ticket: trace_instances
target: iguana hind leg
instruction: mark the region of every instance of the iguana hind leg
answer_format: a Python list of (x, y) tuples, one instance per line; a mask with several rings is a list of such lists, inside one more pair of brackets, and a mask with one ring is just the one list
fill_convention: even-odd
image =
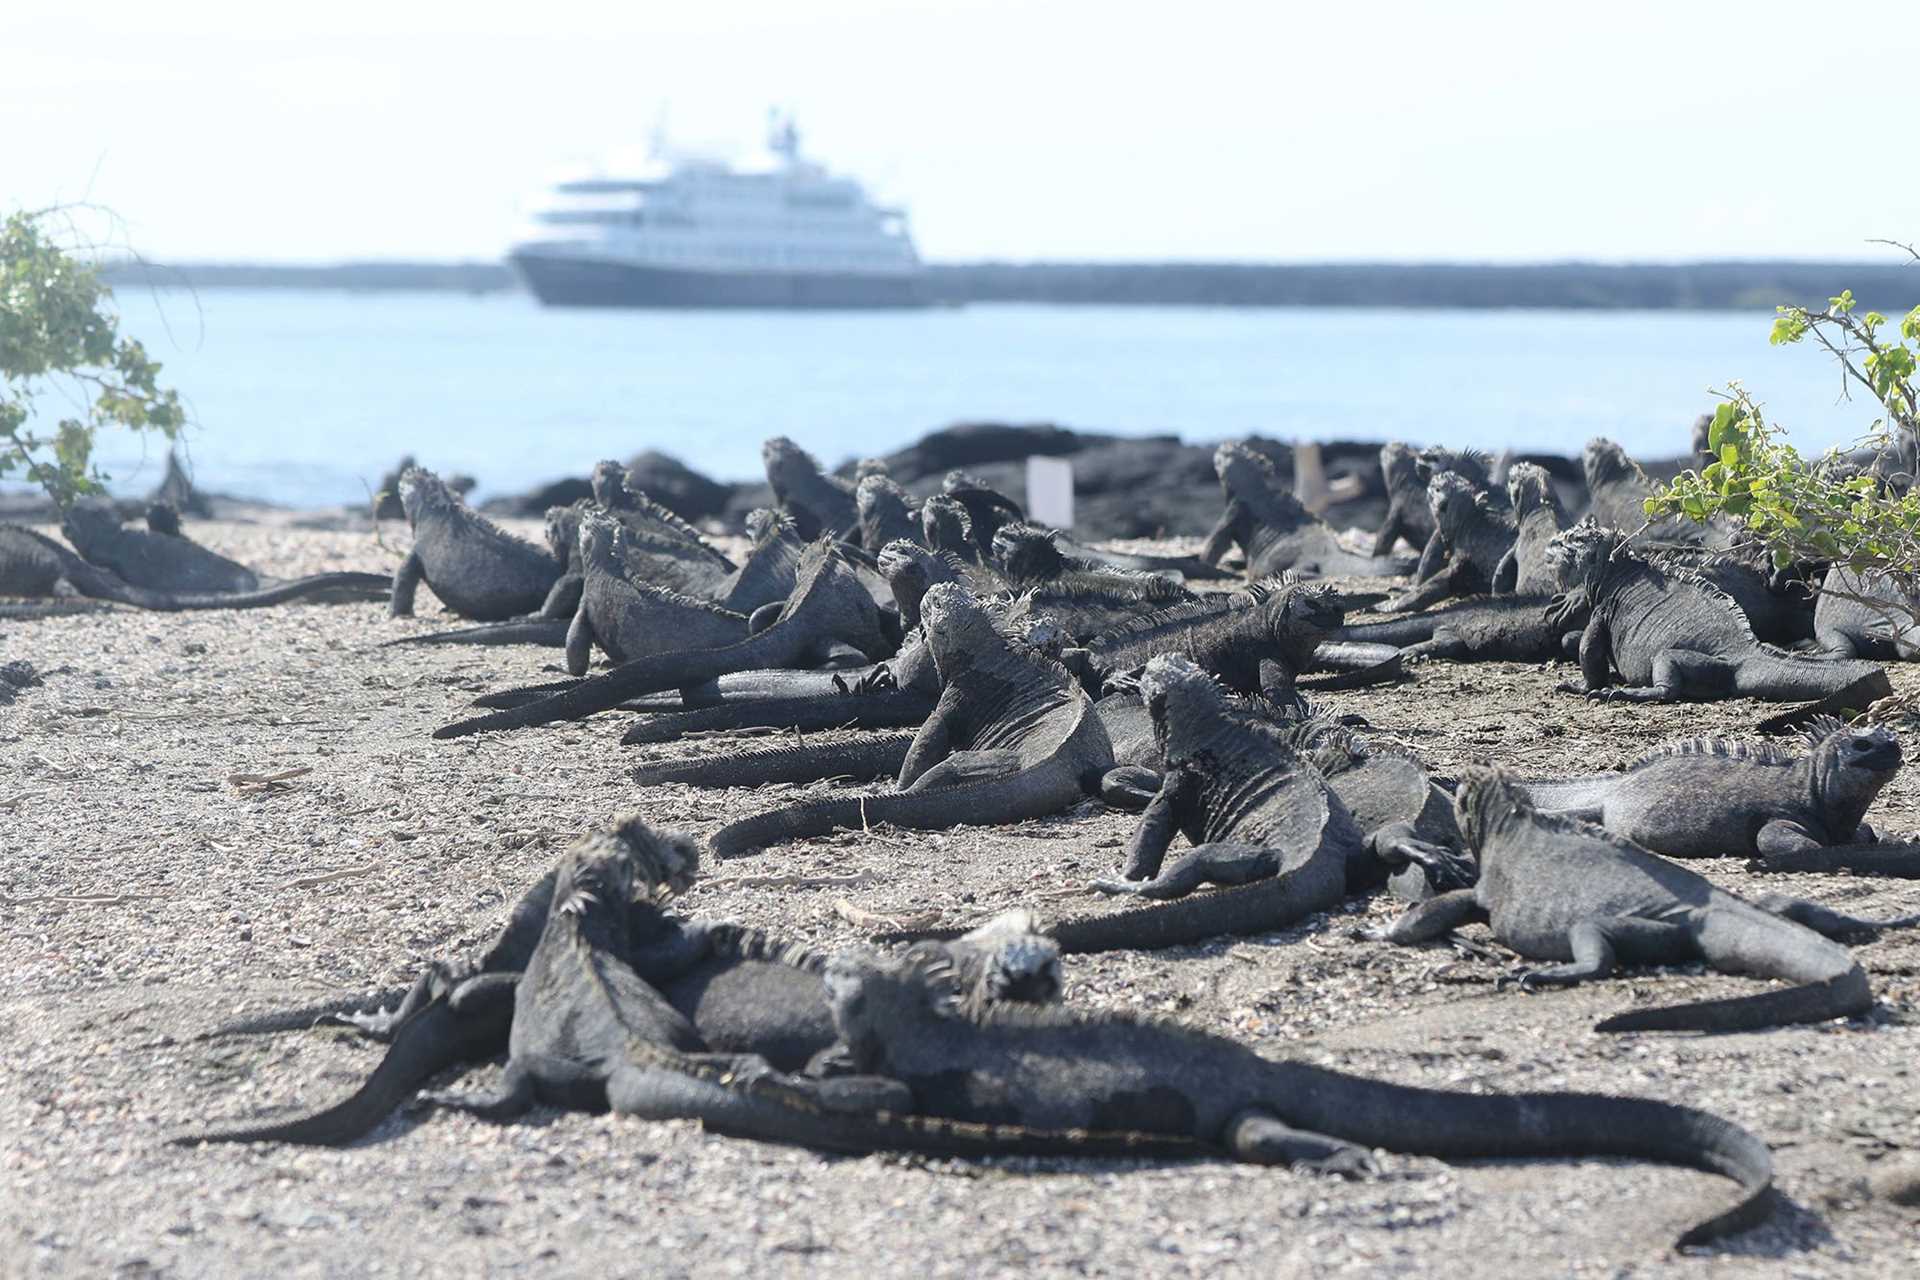
[(1270, 1112), (1255, 1107), (1237, 1113), (1226, 1125), (1227, 1148), (1239, 1159), (1258, 1164), (1281, 1164), (1349, 1177), (1363, 1177), (1376, 1171), (1370, 1152), (1365, 1148), (1338, 1138), (1292, 1128)]
[(1102, 893), (1135, 895), (1160, 900), (1184, 897), (1204, 884), (1239, 885), (1273, 877), (1279, 871), (1280, 851), (1271, 847), (1237, 842), (1218, 842), (1200, 846), (1181, 856), (1151, 880), (1094, 880), (1093, 887)]
[(535, 1073), (521, 1060), (508, 1063), (496, 1092), (484, 1094), (445, 1090), (423, 1091), (420, 1095), (421, 1100), (443, 1109), (464, 1111), (490, 1121), (503, 1122), (517, 1118), (530, 1109), (536, 1100)]
[(1839, 939), (1896, 928), (1910, 928), (1920, 924), (1920, 914), (1877, 920), (1851, 916), (1807, 900), (1771, 893), (1753, 899), (1754, 905), (1765, 911), (1813, 930), (1829, 938)]
[(1118, 766), (1103, 775), (1100, 785), (1100, 797), (1109, 807), (1129, 812), (1142, 812), (1150, 805), (1162, 782), (1162, 776), (1146, 766)]
[(1486, 909), (1477, 901), (1475, 889), (1461, 889), (1439, 895), (1411, 908), (1386, 929), (1367, 935), (1377, 940), (1386, 941), (1401, 945), (1409, 945), (1440, 938), (1466, 924), (1487, 919)]
[(1019, 752), (1010, 749), (955, 751), (920, 775), (905, 790), (916, 791), (965, 785), (969, 783), (998, 780), (1018, 772), (1021, 766)]
[(1695, 936), (1688, 924), (1654, 921), (1633, 917), (1612, 917), (1581, 920), (1568, 929), (1567, 940), (1573, 957), (1570, 962), (1525, 972), (1514, 979), (1523, 990), (1542, 985), (1569, 985), (1610, 975), (1617, 960), (1644, 963), (1664, 963), (1698, 956), (1699, 949)]

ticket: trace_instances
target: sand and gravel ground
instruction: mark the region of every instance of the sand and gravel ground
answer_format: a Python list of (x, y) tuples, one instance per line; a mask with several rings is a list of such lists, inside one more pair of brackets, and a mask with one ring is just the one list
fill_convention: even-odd
[[(484, 689), (542, 678), (558, 653), (530, 648), (377, 650), (379, 640), (445, 625), (425, 591), (421, 619), (390, 623), (376, 604), (174, 616), (126, 612), (0, 625), (0, 660), (28, 658), (48, 679), (0, 712), (0, 1030), (11, 1061), (0, 1079), (0, 1273), (48, 1275), (1301, 1274), (1327, 1273), (1913, 1275), (1920, 1272), (1920, 1210), (1893, 1202), (1891, 1188), (1920, 1178), (1920, 936), (1899, 934), (1860, 948), (1881, 1004), (1858, 1021), (1721, 1037), (1595, 1035), (1595, 1018), (1630, 1004), (1739, 993), (1751, 983), (1691, 970), (1644, 972), (1570, 991), (1528, 995), (1493, 988), (1505, 965), (1443, 949), (1394, 950), (1351, 936), (1392, 916), (1390, 904), (1358, 904), (1278, 934), (1168, 952), (1069, 959), (1070, 1001), (1171, 1013), (1283, 1055), (1403, 1082), (1449, 1087), (1605, 1089), (1690, 1102), (1749, 1125), (1774, 1146), (1782, 1204), (1765, 1227), (1681, 1257), (1664, 1242), (1729, 1187), (1708, 1175), (1625, 1161), (1549, 1161), (1463, 1165), (1385, 1156), (1383, 1177), (1359, 1184), (1247, 1166), (825, 1157), (705, 1136), (694, 1126), (544, 1112), (512, 1127), (408, 1110), (349, 1151), (164, 1145), (182, 1131), (278, 1118), (348, 1092), (381, 1050), (337, 1031), (196, 1044), (193, 1034), (238, 1015), (406, 982), (426, 959), (470, 948), (581, 828), (627, 810), (701, 833), (789, 794), (633, 788), (627, 764), (709, 745), (620, 749), (618, 718), (441, 743), (427, 737)], [(710, 868), (684, 905), (834, 946), (862, 937), (836, 903), (884, 917), (963, 920), (1023, 901), (1048, 914), (1093, 907), (1084, 882), (1112, 867), (1133, 819), (1090, 802), (1074, 813), (1006, 828), (841, 835)], [(1495, 759), (1540, 774), (1613, 766), (1674, 733), (1744, 730), (1766, 710), (1749, 702), (1670, 708), (1589, 705), (1551, 690), (1565, 672), (1501, 664), (1423, 667), (1410, 684), (1325, 698), (1415, 746), (1441, 771)], [(285, 522), (197, 526), (206, 543), (275, 574), (394, 567), (406, 535), (296, 530)], [(1920, 911), (1920, 883), (1810, 876), (1784, 888), (1861, 915)], [(1920, 827), (1920, 773), (1892, 784), (1870, 817), (1886, 832)], [(1779, 891), (1729, 858), (1705, 869), (1736, 891)], [(753, 883), (763, 877), (853, 877), (821, 888)], [(1893, 673), (1901, 692), (1920, 691), (1920, 668)], [(271, 787), (232, 780), (301, 770)]]

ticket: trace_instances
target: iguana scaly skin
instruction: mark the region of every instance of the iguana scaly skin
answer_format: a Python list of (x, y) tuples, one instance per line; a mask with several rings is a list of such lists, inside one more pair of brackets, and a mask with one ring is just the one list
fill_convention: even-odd
[(1428, 499), (1442, 553), (1439, 563), (1413, 589), (1388, 599), (1378, 607), (1389, 612), (1423, 609), (1449, 596), (1473, 595), (1497, 590), (1500, 568), (1509, 562), (1517, 535), (1509, 514), (1495, 509), (1484, 491), (1478, 490), (1463, 475), (1452, 471), (1436, 474), (1428, 485)]
[(1550, 541), (1572, 524), (1545, 469), (1535, 464), (1515, 463), (1507, 475), (1507, 488), (1515, 529), (1514, 545), (1494, 573), (1493, 588), (1496, 594), (1551, 595), (1561, 588), (1547, 554)]
[(612, 708), (641, 694), (699, 684), (731, 672), (803, 665), (835, 641), (850, 644), (876, 662), (892, 652), (897, 639), (889, 641), (871, 595), (824, 540), (811, 546), (803, 557), (793, 595), (770, 626), (737, 643), (715, 649), (691, 649), (647, 654), (554, 694), (500, 712), (450, 724), (435, 731), (435, 738), (451, 738), (491, 729), (508, 729), (579, 718)]
[(1650, 702), (1741, 696), (1780, 701), (1812, 701), (1847, 691), (1857, 692), (1861, 707), (1892, 690), (1883, 669), (1868, 661), (1809, 657), (1758, 642), (1746, 617), (1730, 595), (1688, 572), (1644, 556), (1624, 544), (1619, 531), (1601, 528), (1584, 519), (1552, 542), (1552, 557), (1570, 591), (1583, 592), (1591, 608), (1578, 650), (1584, 685), (1562, 685), (1562, 689), (1598, 697)]
[(943, 686), (939, 701), (916, 735), (899, 769), (897, 793), (814, 802), (780, 809), (728, 824), (713, 836), (710, 847), (719, 856), (737, 855), (779, 841), (883, 822), (921, 829), (1015, 821), (1057, 812), (1098, 791), (1101, 776), (1113, 766), (1111, 746), (1086, 694), (1062, 668), (1023, 645), (1015, 646), (1000, 632), (993, 617), (956, 583), (930, 587), (922, 602), (922, 625)]
[(1900, 584), (1888, 577), (1858, 574), (1838, 564), (1827, 571), (1814, 606), (1814, 637), (1820, 652), (1830, 656), (1905, 661), (1920, 660), (1920, 599), (1903, 590)]
[(972, 539), (976, 558), (983, 561), (989, 558), (998, 530), (1007, 525), (1025, 522), (1025, 514), (1020, 505), (978, 477), (961, 469), (952, 469), (943, 476), (941, 495), (959, 504), (966, 511), (968, 531)]
[(980, 564), (983, 558), (974, 535), (971, 519), (964, 506), (956, 499), (944, 494), (934, 494), (925, 499), (920, 506), (921, 541), (935, 552), (953, 557), (964, 563)]
[(636, 583), (627, 577), (630, 535), (625, 525), (608, 515), (588, 514), (580, 522), (579, 553), (583, 570), (583, 592), (566, 638), (566, 664), (573, 676), (584, 676), (596, 645), (618, 664), (653, 653), (694, 648), (718, 649), (748, 639), (748, 618), (714, 604), (646, 583)]
[(644, 556), (657, 567), (643, 580), (693, 596), (709, 597), (736, 568), (730, 559), (706, 542), (697, 529), (632, 485), (628, 469), (618, 461), (606, 460), (597, 463), (590, 477), (595, 502), (628, 529), (634, 556)]
[(1411, 657), (1428, 657), (1459, 661), (1539, 662), (1573, 657), (1586, 619), (1584, 596), (1550, 597), (1542, 595), (1480, 595), (1447, 602), (1422, 612), (1391, 620), (1348, 623), (1333, 632), (1335, 638), (1361, 643), (1394, 645)]
[(1287, 691), (1313, 664), (1317, 648), (1341, 625), (1344, 615), (1334, 596), (1325, 587), (1285, 578), (1257, 585), (1237, 601), (1214, 598), (1151, 613), (1121, 628), (1096, 637), (1086, 645), (1086, 681), (1093, 690), (1145, 666), (1155, 655), (1182, 653), (1234, 691), (1246, 695)]
[[(0, 523), (0, 596), (36, 597), (77, 595), (155, 611), (189, 611), (267, 607), (342, 587), (361, 590), (371, 599), (383, 594), (390, 579), (371, 574), (323, 574), (240, 593), (193, 594), (136, 587), (110, 571), (90, 564), (51, 538), (21, 526)], [(35, 613), (44, 612), (45, 606), (26, 606)], [(28, 616), (24, 611), (6, 616)]]
[(1643, 503), (1653, 494), (1653, 485), (1645, 473), (1618, 443), (1603, 437), (1595, 437), (1584, 446), (1582, 461), (1589, 494), (1588, 516), (1603, 526), (1625, 531), (1637, 543), (1660, 543), (1723, 547), (1729, 542), (1725, 531), (1715, 526), (1703, 526), (1677, 515), (1649, 524)]
[(1387, 511), (1375, 535), (1372, 554), (1376, 557), (1387, 556), (1402, 539), (1416, 551), (1423, 550), (1434, 534), (1433, 518), (1426, 498), (1425, 483), (1420, 479), (1418, 452), (1405, 442), (1390, 441), (1380, 450), (1380, 463), (1388, 498)]
[(1282, 487), (1269, 460), (1254, 450), (1229, 442), (1216, 449), (1215, 465), (1227, 504), (1199, 555), (1202, 561), (1215, 565), (1232, 545), (1240, 545), (1245, 555), (1247, 577), (1254, 581), (1289, 571), (1330, 576), (1397, 576), (1412, 569), (1412, 561), (1391, 557), (1377, 558), (1346, 550), (1330, 527), (1308, 512), (1291, 493)]
[(1468, 772), (1456, 792), (1456, 815), (1463, 835), (1477, 856), (1480, 873), (1475, 887), (1443, 894), (1413, 908), (1384, 933), (1389, 942), (1412, 943), (1433, 939), (1473, 920), (1486, 920), (1498, 940), (1528, 959), (1561, 962), (1520, 975), (1519, 986), (1566, 985), (1607, 977), (1618, 962), (1655, 964), (1699, 960), (1718, 970), (1778, 979), (1795, 985), (1765, 994), (1626, 1012), (1597, 1023), (1599, 1031), (1664, 1030), (1734, 1031), (1862, 1014), (1874, 1001), (1866, 975), (1847, 948), (1826, 937), (1920, 923), (1920, 916), (1890, 921), (1862, 921), (1801, 900), (1771, 897), (1754, 904), (1717, 888), (1703, 877), (1588, 822), (1536, 813), (1509, 775), (1485, 769)]
[(782, 436), (768, 439), (762, 445), (762, 457), (768, 481), (779, 504), (794, 523), (800, 538), (809, 543), (826, 534), (836, 539), (857, 537), (860, 528), (853, 489), (843, 481), (822, 471), (817, 461), (789, 438)]
[(708, 1052), (691, 1024), (639, 977), (626, 958), (629, 898), (635, 877), (617, 834), (577, 846), (562, 863), (543, 933), (516, 992), (508, 1064), (500, 1089), (489, 1096), (430, 1094), (429, 1100), (501, 1121), (519, 1115), (536, 1099), (574, 1108), (611, 1111), (654, 1119), (696, 1118), (722, 1132), (837, 1150), (907, 1149), (962, 1153), (1109, 1153), (1162, 1148), (1154, 1139), (971, 1124), (903, 1114), (911, 1094), (897, 1082), (876, 1076), (805, 1079), (777, 1071), (759, 1054)]
[(1873, 830), (1862, 823), (1868, 807), (1902, 765), (1900, 742), (1885, 727), (1854, 729), (1830, 717), (1818, 717), (1806, 731), (1807, 751), (1798, 754), (1770, 743), (1748, 743), (1710, 737), (1686, 738), (1656, 746), (1618, 773), (1519, 785), (1536, 810), (1586, 819), (1651, 851), (1673, 857), (1778, 856), (1812, 848), (1873, 841)]
[(1769, 1212), (1770, 1153), (1754, 1134), (1705, 1112), (1650, 1100), (1570, 1093), (1507, 1094), (1434, 1090), (1388, 1084), (1301, 1063), (1269, 1060), (1245, 1045), (1174, 1022), (1123, 1013), (1003, 1006), (966, 1011), (910, 964), (883, 964), (856, 953), (837, 958), (826, 974), (837, 1022), (854, 1066), (904, 1083), (919, 1111), (956, 1120), (1053, 1128), (1116, 1125), (1188, 1137), (1249, 1163), (1284, 1163), (1350, 1174), (1367, 1170), (1371, 1148), (1444, 1158), (1628, 1156), (1697, 1168), (1731, 1178), (1741, 1187), (1735, 1203), (1692, 1225), (1680, 1239), (1686, 1245), (1752, 1226)]
[(401, 501), (414, 535), (414, 546), (393, 580), (389, 613), (393, 616), (411, 616), (418, 585), (423, 581), (453, 613), (480, 621), (504, 620), (539, 611), (565, 572), (565, 563), (547, 551), (503, 531), (467, 506), (432, 473), (416, 467), (403, 473), (400, 482)]
[(790, 596), (798, 576), (800, 560), (808, 544), (799, 537), (792, 520), (770, 509), (758, 509), (747, 516), (745, 526), (752, 545), (746, 561), (715, 590), (715, 599), (725, 607), (748, 615), (767, 604), (785, 600)]
[(855, 498), (861, 545), (876, 552), (897, 540), (918, 541), (921, 527), (905, 491), (884, 474), (870, 474), (860, 479), (856, 488)]

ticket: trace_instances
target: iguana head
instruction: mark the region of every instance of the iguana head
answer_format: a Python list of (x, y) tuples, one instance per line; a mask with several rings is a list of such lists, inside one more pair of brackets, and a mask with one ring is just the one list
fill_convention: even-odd
[(1428, 483), (1427, 492), (1429, 509), (1443, 537), (1450, 542), (1456, 540), (1484, 512), (1486, 498), (1465, 476), (1454, 470), (1436, 473)]
[(1210, 727), (1226, 709), (1226, 696), (1212, 676), (1182, 653), (1158, 654), (1147, 662), (1138, 679), (1140, 696), (1152, 719), (1155, 737), (1163, 751), (1178, 752), (1181, 727), (1189, 725)]
[(883, 473), (864, 475), (858, 483), (855, 493), (857, 513), (864, 523), (878, 514), (896, 514), (904, 518), (908, 513), (907, 495), (901, 488)]
[(871, 477), (890, 477), (890, 466), (885, 459), (870, 457), (859, 459), (855, 465), (855, 482)]
[(1056, 545), (1057, 532), (1018, 522), (1003, 525), (993, 533), (992, 552), (995, 562), (1007, 576), (1016, 580), (1041, 580), (1055, 577), (1066, 569), (1066, 559)]
[(920, 603), (921, 622), (936, 669), (943, 683), (950, 682), (984, 658), (1007, 651), (1006, 642), (988, 612), (959, 583), (939, 583), (928, 588)]
[(771, 508), (755, 508), (748, 513), (743, 522), (746, 534), (756, 548), (791, 534), (797, 538), (797, 532), (791, 518), (784, 513)]
[(1820, 716), (1808, 726), (1807, 736), (1811, 746), (1809, 761), (1815, 795), (1831, 820), (1847, 829), (1832, 833), (1836, 839), (1848, 839), (1876, 796), (1900, 769), (1904, 757), (1897, 737), (1886, 727), (1853, 728), (1832, 717)]
[(177, 537), (183, 536), (179, 511), (174, 505), (168, 502), (161, 501), (148, 504), (145, 517), (148, 531), (154, 534)]
[(1490, 463), (1485, 453), (1471, 448), (1457, 450), (1442, 446), (1435, 445), (1422, 448), (1417, 455), (1416, 473), (1423, 485), (1430, 484), (1435, 476), (1450, 472), (1462, 475), (1478, 488), (1484, 489), (1490, 481)]
[(971, 520), (965, 508), (958, 500), (946, 495), (931, 495), (922, 503), (921, 512), (924, 541), (936, 551), (963, 553), (970, 551), (973, 545), (973, 529)]
[(552, 909), (575, 914), (585, 913), (597, 903), (615, 907), (622, 911), (633, 901), (657, 901), (671, 894), (685, 893), (697, 876), (699, 868), (699, 841), (678, 831), (655, 832), (639, 815), (628, 815), (609, 827), (594, 828), (575, 841), (559, 867)]
[(1475, 766), (1463, 771), (1455, 792), (1454, 801), (1456, 820), (1466, 846), (1478, 856), (1486, 839), (1504, 826), (1529, 814), (1531, 808), (1506, 771), (1495, 767)]
[(1380, 465), (1387, 489), (1390, 494), (1417, 484), (1418, 455), (1412, 446), (1400, 441), (1389, 441), (1380, 449)]
[(436, 474), (415, 465), (402, 472), (398, 483), (399, 495), (405, 515), (410, 527), (416, 527), (421, 516), (429, 512), (451, 510), (459, 505), (459, 499)]
[(769, 483), (777, 495), (784, 497), (793, 482), (820, 474), (820, 467), (815, 459), (788, 437), (776, 436), (764, 441), (762, 449), (763, 462)]
[(1268, 638), (1299, 664), (1311, 655), (1311, 650), (1344, 622), (1345, 611), (1331, 587), (1323, 583), (1300, 580), (1290, 572), (1253, 584), (1246, 591), (1262, 614)]
[(1037, 931), (1032, 911), (1020, 907), (1006, 911), (950, 943), (921, 943), (908, 950), (907, 958), (930, 988), (947, 987), (963, 1012), (1005, 1002), (1044, 1004), (1060, 1000), (1063, 982), (1058, 943)]
[(623, 525), (614, 517), (601, 510), (590, 510), (582, 513), (578, 524), (577, 545), (583, 566), (592, 566), (602, 572), (624, 577), (623, 564), (626, 533)]
[(1592, 490), (1627, 476), (1645, 476), (1620, 444), (1603, 437), (1595, 437), (1585, 444), (1582, 459), (1587, 486)]
[(627, 470), (624, 464), (614, 460), (603, 460), (595, 464), (590, 477), (590, 482), (594, 500), (607, 509), (617, 509), (625, 505), (625, 499), (628, 492)]
[(586, 500), (572, 504), (549, 507), (545, 514), (545, 530), (547, 546), (556, 559), (570, 564), (578, 549), (581, 518), (588, 505)]
[(1521, 462), (1513, 464), (1508, 473), (1507, 486), (1511, 505), (1516, 519), (1523, 518), (1536, 510), (1557, 508), (1558, 500), (1548, 472), (1536, 464)]
[(1549, 541), (1546, 554), (1548, 566), (1562, 586), (1569, 590), (1585, 589), (1590, 597), (1597, 600), (1597, 587), (1626, 537), (1620, 531), (1600, 525), (1592, 516), (1586, 516), (1569, 528), (1557, 534)]

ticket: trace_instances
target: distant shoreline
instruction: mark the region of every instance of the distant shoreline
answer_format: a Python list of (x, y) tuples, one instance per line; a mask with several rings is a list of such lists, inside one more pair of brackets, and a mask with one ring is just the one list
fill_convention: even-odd
[[(1205, 264), (1201, 263), (971, 263), (930, 265), (933, 295), (945, 304), (1015, 302), (1063, 305), (1648, 310), (1765, 310), (1787, 302), (1824, 308), (1827, 297), (1850, 288), (1863, 305), (1898, 314), (1920, 302), (1920, 266), (1895, 262), (1726, 261), (1665, 264), (1544, 263), (1511, 265), (1454, 263)], [(119, 263), (102, 268), (109, 284), (147, 287), (329, 289), (357, 292), (463, 292), (476, 295), (519, 291), (520, 285), (505, 264), (478, 262), (378, 262), (307, 266), (218, 263)]]

